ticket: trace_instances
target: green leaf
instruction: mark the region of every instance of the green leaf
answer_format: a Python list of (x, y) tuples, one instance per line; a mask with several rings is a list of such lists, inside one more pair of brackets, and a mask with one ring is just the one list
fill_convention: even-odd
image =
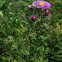
[(44, 41), (50, 38), (50, 35), (49, 35), (45, 37), (41, 40)]

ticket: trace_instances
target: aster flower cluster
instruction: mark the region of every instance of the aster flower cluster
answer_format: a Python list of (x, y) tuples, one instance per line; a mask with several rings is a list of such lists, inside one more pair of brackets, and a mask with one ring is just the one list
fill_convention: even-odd
[[(41, 0), (36, 0), (38, 1), (34, 1), (33, 0), (32, 5), (28, 5), (29, 10), (32, 11), (33, 10), (33, 6), (37, 8), (37, 9), (41, 9), (45, 10), (44, 15), (47, 16), (50, 14), (49, 7), (50, 9), (51, 4), (45, 1)], [(33, 22), (34, 21), (36, 20), (36, 16), (33, 15), (32, 18)]]

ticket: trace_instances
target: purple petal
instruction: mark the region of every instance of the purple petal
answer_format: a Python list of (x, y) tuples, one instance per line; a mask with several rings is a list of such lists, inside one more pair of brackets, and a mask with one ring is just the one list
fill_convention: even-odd
[(32, 5), (35, 6), (36, 6), (37, 1), (33, 1)]

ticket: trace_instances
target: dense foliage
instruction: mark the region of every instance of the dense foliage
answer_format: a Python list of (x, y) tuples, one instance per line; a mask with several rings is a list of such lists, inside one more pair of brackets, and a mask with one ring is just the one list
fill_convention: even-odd
[(45, 10), (34, 7), (31, 8), (31, 11), (29, 7), (28, 9), (28, 5), (31, 5), (33, 1), (36, 1), (34, 0), (11, 0), (13, 1), (9, 0), (0, 0), (0, 62), (62, 62), (62, 0), (44, 0), (50, 3), (51, 5), (51, 7), (49, 9), (49, 15), (44, 14), (45, 12)]

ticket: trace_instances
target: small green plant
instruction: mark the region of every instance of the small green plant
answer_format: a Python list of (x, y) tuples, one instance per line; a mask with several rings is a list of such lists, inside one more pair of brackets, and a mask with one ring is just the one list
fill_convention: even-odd
[[(61, 0), (56, 2), (56, 0), (53, 2), (53, 0), (52, 1), (52, 2), (53, 3), (47, 3), (49, 2), (51, 2), (51, 1), (47, 0), (43, 1), (39, 0), (37, 0), (33, 2), (33, 0), (24, 0), (26, 1), (18, 0), (20, 1), (16, 0), (7, 0), (9, 1), (3, 0), (3, 3), (2, 0), (0, 2), (0, 62), (61, 62), (62, 60), (62, 20), (61, 16), (62, 18), (61, 9), (62, 7)], [(46, 1), (47, 1), (49, 1), (47, 2)], [(58, 4), (55, 4), (56, 3)]]

